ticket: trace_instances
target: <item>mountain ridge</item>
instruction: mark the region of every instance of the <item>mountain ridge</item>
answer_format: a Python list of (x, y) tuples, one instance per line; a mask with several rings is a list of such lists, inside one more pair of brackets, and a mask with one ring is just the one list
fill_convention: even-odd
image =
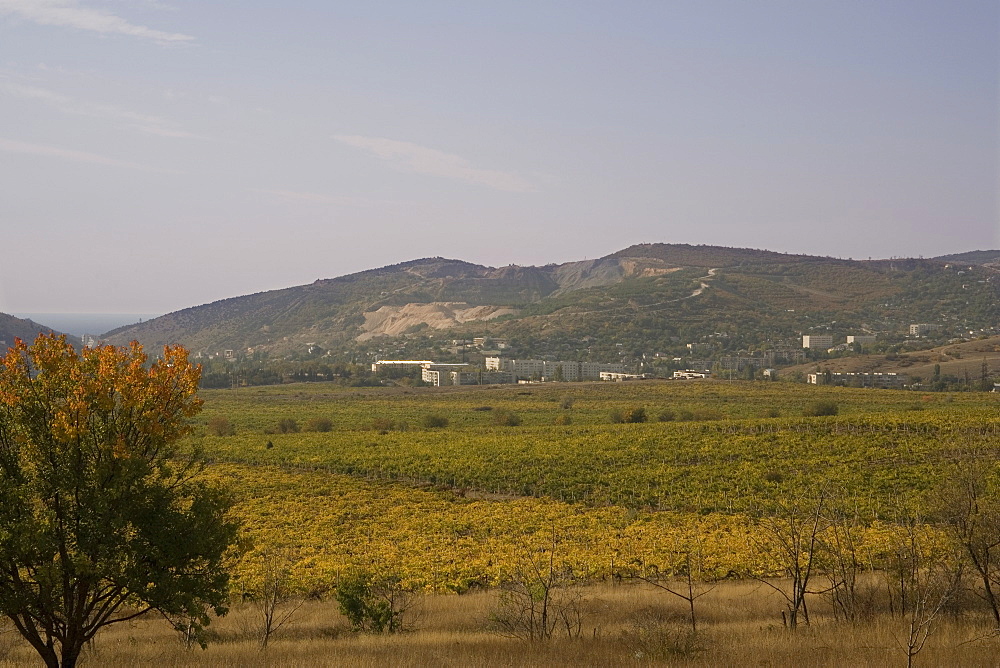
[[(29, 343), (42, 333), (47, 333), (64, 334), (30, 319), (19, 318), (5, 313), (0, 313), (0, 340), (4, 347), (13, 345), (15, 339), (18, 338)], [(79, 346), (81, 342), (78, 337), (66, 334), (67, 340), (74, 345)]]
[[(444, 257), (421, 258), (292, 287), (238, 296), (188, 308), (105, 334), (104, 339), (119, 345), (134, 337), (149, 346), (175, 342), (209, 355), (224, 349), (282, 355), (293, 354), (307, 347), (328, 350), (354, 350), (387, 339), (451, 333), (458, 337), (485, 333), (504, 337), (609, 338), (633, 330), (649, 330), (630, 338), (665, 341), (682, 335), (694, 339), (721, 328), (755, 330), (757, 343), (788, 337), (816, 326), (817, 320), (830, 319), (858, 329), (885, 329), (910, 319), (947, 319), (994, 324), (998, 320), (996, 268), (974, 261), (1000, 259), (1000, 251), (980, 251), (926, 259), (855, 260), (715, 246), (658, 243), (633, 245), (600, 258), (545, 265), (492, 267)], [(975, 267), (974, 277), (949, 265), (967, 263)], [(670, 330), (666, 338), (656, 330)]]

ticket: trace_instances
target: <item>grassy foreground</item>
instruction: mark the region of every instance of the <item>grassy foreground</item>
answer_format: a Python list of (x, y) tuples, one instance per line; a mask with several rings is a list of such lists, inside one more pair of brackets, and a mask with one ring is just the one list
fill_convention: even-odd
[[(167, 624), (152, 617), (102, 633), (85, 655), (86, 666), (555, 665), (907, 665), (907, 618), (883, 600), (853, 624), (834, 619), (828, 600), (809, 596), (810, 622), (791, 632), (781, 621), (786, 602), (774, 591), (747, 578), (780, 576), (789, 570), (760, 526), (804, 489), (830, 488), (839, 506), (852, 512), (851, 536), (878, 591), (889, 587), (882, 574), (907, 545), (892, 510), (920, 507), (953, 458), (975, 456), (995, 464), (1000, 421), (1000, 396), (987, 393), (940, 394), (806, 386), (787, 383), (553, 383), (546, 386), (348, 390), (325, 384), (205, 392), (206, 405), (190, 443), (200, 445), (213, 462), (207, 474), (232, 485), (251, 547), (234, 566), (233, 612), (213, 625), (209, 650), (187, 650)], [(496, 587), (546, 549), (553, 550), (559, 569), (571, 574), (583, 614), (579, 637), (532, 642), (491, 633), (489, 621), (499, 597)], [(420, 601), (412, 632), (391, 636), (355, 634), (331, 597), (342, 575), (358, 569), (395, 576)], [(927, 645), (916, 656), (916, 665), (997, 665), (1000, 640), (975, 596), (937, 617)], [(261, 587), (264, 568), (278, 558), (301, 607), (265, 653), (254, 640), (255, 610), (242, 596)], [(723, 581), (698, 601), (699, 632), (690, 634), (683, 600), (627, 579), (628, 573), (682, 574), (695, 552), (699, 577)], [(0, 666), (36, 664), (35, 656), (10, 628), (0, 624)], [(950, 551), (938, 528), (927, 525), (923, 569)], [(836, 406), (838, 415), (812, 415), (809, 409), (822, 401)], [(644, 410), (645, 423), (623, 423), (637, 409)], [(330, 430), (308, 427), (318, 419), (329, 420)], [(518, 424), (499, 421), (496, 415), (517, 415)], [(287, 420), (302, 431), (277, 429)]]
[[(354, 635), (332, 602), (309, 602), (299, 609), (286, 629), (263, 651), (251, 636), (255, 610), (244, 604), (211, 625), (215, 638), (207, 650), (186, 649), (167, 624), (153, 617), (102, 633), (84, 656), (81, 665), (130, 667), (159, 666), (352, 666), (358, 668), (382, 666), (613, 666), (671, 665), (712, 666), (906, 666), (906, 619), (881, 614), (858, 626), (833, 621), (818, 598), (813, 603), (813, 624), (793, 632), (782, 626), (777, 611), (782, 604), (772, 591), (756, 583), (730, 582), (721, 584), (698, 602), (701, 629), (693, 635), (686, 623), (684, 603), (647, 585), (607, 584), (584, 588), (585, 621), (580, 638), (557, 637), (545, 643), (502, 637), (487, 630), (497, 597), (493, 592), (423, 596), (415, 610), (415, 631), (393, 636)], [(944, 618), (915, 662), (921, 666), (995, 666), (999, 641), (988, 633), (987, 619), (970, 616)], [(33, 665), (35, 658), (7, 633), (0, 635), (0, 666)]]

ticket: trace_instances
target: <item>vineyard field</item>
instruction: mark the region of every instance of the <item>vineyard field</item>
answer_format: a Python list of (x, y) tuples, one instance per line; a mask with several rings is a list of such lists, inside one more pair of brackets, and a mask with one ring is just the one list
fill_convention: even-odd
[(535, 385), (422, 388), (349, 388), (330, 383), (311, 383), (201, 391), (206, 402), (201, 421), (223, 415), (240, 432), (261, 433), (280, 419), (290, 417), (303, 423), (312, 418), (330, 418), (338, 431), (369, 430), (375, 419), (406, 423), (411, 429), (419, 428), (420, 418), (432, 412), (448, 416), (451, 429), (475, 429), (491, 425), (492, 410), (514, 410), (522, 419), (522, 426), (548, 426), (561, 416), (569, 416), (573, 425), (608, 424), (610, 411), (644, 407), (649, 421), (657, 421), (663, 412), (673, 412), (673, 420), (746, 420), (801, 416), (804, 410), (815, 401), (832, 401), (838, 404), (840, 416), (905, 414), (920, 411), (951, 417), (1000, 411), (1000, 397), (989, 393), (930, 393), (817, 386), (783, 382), (709, 381), (645, 381), (620, 383), (551, 383)]
[[(769, 538), (745, 515), (629, 511), (616, 505), (597, 508), (545, 499), (525, 498), (505, 500), (471, 499), (440, 491), (420, 490), (407, 485), (372, 482), (318, 472), (291, 472), (272, 467), (220, 464), (209, 468), (211, 477), (229, 483), (238, 491), (237, 515), (243, 520), (252, 548), (242, 557), (236, 569), (236, 592), (255, 589), (264, 559), (278, 555), (289, 565), (289, 577), (299, 591), (321, 595), (335, 585), (343, 574), (357, 569), (397, 575), (407, 590), (463, 592), (475, 587), (486, 588), (500, 584), (520, 560), (551, 550), (560, 569), (566, 569), (583, 581), (608, 581), (624, 573), (681, 573), (691, 552), (698, 553), (698, 576), (712, 581), (736, 574), (781, 575), (781, 568), (766, 557)], [(858, 547), (874, 562), (884, 561), (905, 537), (891, 524), (875, 521), (857, 530)]]
[[(338, 392), (303, 386), (206, 393), (206, 421), (223, 415), (234, 426), (233, 436), (201, 436), (201, 445), (214, 461), (352, 475), (371, 480), (397, 481), (493, 495), (546, 497), (570, 503), (680, 512), (767, 513), (773, 502), (823, 481), (870, 513), (881, 514), (884, 500), (918, 499), (935, 481), (942, 464), (958, 454), (989, 454), (1000, 431), (998, 396), (988, 393), (936, 395), (899, 391), (812, 387), (782, 383), (637, 383), (492, 389)], [(282, 418), (304, 425), (319, 416), (331, 420), (330, 432), (264, 433)], [(615, 425), (608, 416), (643, 408), (647, 422)], [(803, 417), (811, 403), (834, 403), (837, 416)], [(490, 417), (502, 411), (522, 417), (520, 426), (496, 426)], [(419, 425), (426, 414), (445, 417), (446, 427), (423, 428)], [(657, 421), (658, 412), (673, 410), (672, 420)], [(759, 417), (770, 410), (780, 417)]]

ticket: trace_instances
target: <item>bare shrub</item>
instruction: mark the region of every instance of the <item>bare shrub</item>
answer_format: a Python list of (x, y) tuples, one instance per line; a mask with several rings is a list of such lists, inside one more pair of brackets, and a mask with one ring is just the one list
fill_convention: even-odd
[(647, 416), (645, 408), (641, 407), (631, 407), (626, 409), (620, 409), (618, 408), (612, 409), (609, 415), (610, 421), (617, 424), (626, 423), (642, 423), (647, 421)]
[(494, 410), (492, 414), (492, 421), (494, 425), (501, 426), (518, 426), (522, 423), (520, 417), (512, 411), (505, 409)]
[(926, 531), (927, 527), (919, 517), (907, 516), (900, 520), (907, 533), (897, 542), (889, 568), (885, 572), (889, 589), (896, 589), (895, 594), (903, 623), (902, 633), (896, 636), (896, 643), (906, 655), (908, 668), (912, 666), (917, 655), (922, 651), (930, 637), (936, 630), (942, 615), (958, 590), (962, 575), (962, 564), (957, 554), (947, 555), (935, 554), (935, 548)]
[(427, 414), (422, 417), (421, 422), (421, 426), (427, 429), (444, 428), (448, 426), (449, 422), (448, 418), (438, 414)]
[(706, 567), (700, 539), (691, 538), (684, 547), (673, 555), (682, 559), (677, 573), (679, 577), (666, 577), (654, 565), (651, 569), (638, 560), (633, 569), (627, 573), (628, 577), (642, 581), (684, 601), (688, 608), (688, 619), (692, 632), (696, 633), (698, 629), (696, 610), (696, 602), (716, 588), (715, 579)]
[(667, 661), (681, 659), (690, 659), (706, 650), (704, 638), (702, 634), (692, 630), (681, 620), (675, 620), (650, 609), (644, 613), (621, 634), (621, 641), (627, 648), (631, 656), (640, 660)]
[(209, 435), (222, 437), (227, 436), (235, 435), (235, 429), (230, 423), (228, 419), (222, 416), (217, 416), (210, 418), (207, 424), (207, 431)]
[(390, 431), (406, 431), (408, 427), (407, 423), (400, 421), (395, 421), (391, 419), (382, 417), (378, 417), (373, 419), (369, 426), (369, 428), (382, 434), (386, 434)]
[(779, 564), (789, 582), (789, 589), (755, 572), (747, 572), (748, 576), (771, 588), (785, 599), (786, 610), (782, 612), (783, 621), (790, 629), (797, 629), (800, 619), (809, 625), (809, 616), (806, 600), (811, 579), (818, 574), (822, 535), (830, 524), (826, 514), (831, 496), (824, 488), (808, 490), (798, 495), (778, 501), (774, 513), (760, 518), (756, 522), (758, 532), (753, 541), (755, 550), (770, 563)]
[(803, 416), (809, 417), (828, 416), (834, 416), (838, 414), (839, 410), (838, 404), (831, 400), (818, 400), (806, 405), (803, 409)]
[(261, 555), (256, 584), (244, 595), (250, 602), (253, 613), (249, 619), (245, 621), (245, 633), (257, 641), (262, 649), (266, 649), (275, 635), (290, 623), (304, 601), (292, 588), (291, 561), (286, 555), (270, 552)]
[(676, 415), (674, 411), (670, 409), (662, 409), (657, 415), (657, 420), (660, 422), (666, 422), (675, 420)]
[(301, 430), (296, 420), (292, 418), (283, 418), (278, 421), (276, 432), (282, 434), (297, 433)]
[(528, 640), (546, 640), (558, 634), (564, 634), (571, 639), (581, 636), (584, 615), (582, 599), (577, 580), (569, 566), (557, 562), (556, 553), (560, 545), (554, 530), (550, 544), (544, 547), (533, 547), (523, 543), (518, 547), (513, 567), (501, 585), (497, 604), (489, 619), (491, 630), (499, 635)]
[(323, 417), (316, 417), (309, 420), (306, 425), (306, 431), (317, 432), (328, 432), (332, 431), (333, 423), (331, 419)]

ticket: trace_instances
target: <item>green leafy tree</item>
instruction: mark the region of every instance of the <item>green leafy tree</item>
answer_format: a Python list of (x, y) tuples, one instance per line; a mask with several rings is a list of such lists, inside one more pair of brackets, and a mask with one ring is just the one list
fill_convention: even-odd
[(75, 667), (83, 647), (103, 628), (155, 611), (174, 621), (177, 629), (198, 634), (209, 621), (209, 611), (224, 615), (229, 579), (222, 559), (236, 539), (238, 525), (226, 516), (232, 502), (228, 492), (199, 480), (201, 465), (197, 456), (183, 458), (176, 442), (191, 429), (188, 420), (201, 409), (196, 393), (201, 368), (190, 363), (183, 347), (165, 347), (163, 357), (150, 365), (138, 342), (127, 348), (103, 347), (76, 352), (63, 336), (42, 336), (29, 346), (18, 339), (0, 362), (0, 610), (48, 666)]
[(399, 577), (389, 575), (376, 575), (369, 572), (362, 571), (346, 575), (338, 584), (335, 593), (342, 614), (346, 616), (355, 631), (374, 633), (395, 633), (404, 630), (404, 618), (413, 602), (411, 595), (402, 588)]

